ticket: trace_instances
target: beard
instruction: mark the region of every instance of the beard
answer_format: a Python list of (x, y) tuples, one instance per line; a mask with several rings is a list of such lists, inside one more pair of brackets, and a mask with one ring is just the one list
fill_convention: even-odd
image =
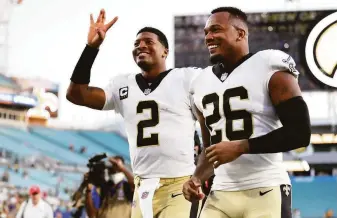
[(145, 61), (141, 61), (137, 63), (138, 66), (145, 72), (151, 71), (150, 70), (152, 67), (153, 66), (149, 63)]
[(224, 56), (220, 54), (217, 54), (209, 57), (211, 58), (209, 59), (212, 64), (214, 65), (220, 63), (224, 63), (225, 61), (225, 60)]

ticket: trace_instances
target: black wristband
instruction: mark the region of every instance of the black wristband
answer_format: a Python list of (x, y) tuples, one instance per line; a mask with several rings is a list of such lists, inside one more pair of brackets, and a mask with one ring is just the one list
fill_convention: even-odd
[(73, 83), (80, 84), (89, 84), (90, 80), (90, 74), (92, 66), (97, 55), (99, 50), (96, 48), (91, 47), (87, 45), (82, 53), (81, 56), (76, 65), (72, 75), (71, 80)]
[(303, 98), (299, 96), (300, 97), (295, 97), (283, 102), (276, 106), (276, 112), (283, 126), (265, 135), (258, 137), (249, 139), (249, 153), (253, 154), (264, 153), (273, 153), (284, 152), (299, 148), (308, 146), (310, 142), (311, 130), (310, 120), (308, 108)]

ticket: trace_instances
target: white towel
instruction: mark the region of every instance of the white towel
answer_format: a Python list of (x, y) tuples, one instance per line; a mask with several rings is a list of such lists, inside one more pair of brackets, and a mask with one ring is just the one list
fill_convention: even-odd
[(138, 188), (139, 205), (142, 213), (142, 217), (145, 218), (153, 218), (153, 197), (156, 190), (157, 189), (159, 188), (160, 184), (159, 185), (160, 178), (155, 178), (153, 179), (142, 179)]

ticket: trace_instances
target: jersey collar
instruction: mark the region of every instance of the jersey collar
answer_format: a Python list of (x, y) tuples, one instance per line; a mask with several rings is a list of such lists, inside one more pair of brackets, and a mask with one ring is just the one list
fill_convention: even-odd
[(152, 82), (150, 86), (144, 77), (143, 77), (141, 73), (137, 74), (135, 77), (137, 83), (142, 92), (146, 95), (150, 94), (152, 92), (158, 87), (161, 82), (172, 69), (167, 70), (159, 74), (157, 78), (153, 81)]
[(231, 73), (239, 66), (251, 57), (253, 56), (253, 53), (250, 53), (248, 54), (242, 58), (237, 62), (232, 69), (226, 69), (226, 68), (223, 63), (219, 63), (213, 66), (212, 69), (213, 72), (218, 79), (222, 82), (224, 82)]

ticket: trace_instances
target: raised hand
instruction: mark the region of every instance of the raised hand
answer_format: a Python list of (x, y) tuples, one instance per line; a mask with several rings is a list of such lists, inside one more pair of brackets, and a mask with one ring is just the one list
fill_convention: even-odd
[(109, 159), (110, 162), (117, 170), (122, 171), (124, 167), (124, 165), (122, 161), (118, 159), (111, 157)]
[(96, 22), (95, 22), (92, 14), (90, 14), (90, 25), (87, 42), (89, 46), (96, 48), (99, 48), (100, 44), (101, 45), (105, 38), (107, 32), (114, 24), (118, 19), (118, 17), (115, 17), (114, 19), (107, 23), (105, 23), (106, 17), (105, 11), (106, 10), (102, 9), (101, 10)]

